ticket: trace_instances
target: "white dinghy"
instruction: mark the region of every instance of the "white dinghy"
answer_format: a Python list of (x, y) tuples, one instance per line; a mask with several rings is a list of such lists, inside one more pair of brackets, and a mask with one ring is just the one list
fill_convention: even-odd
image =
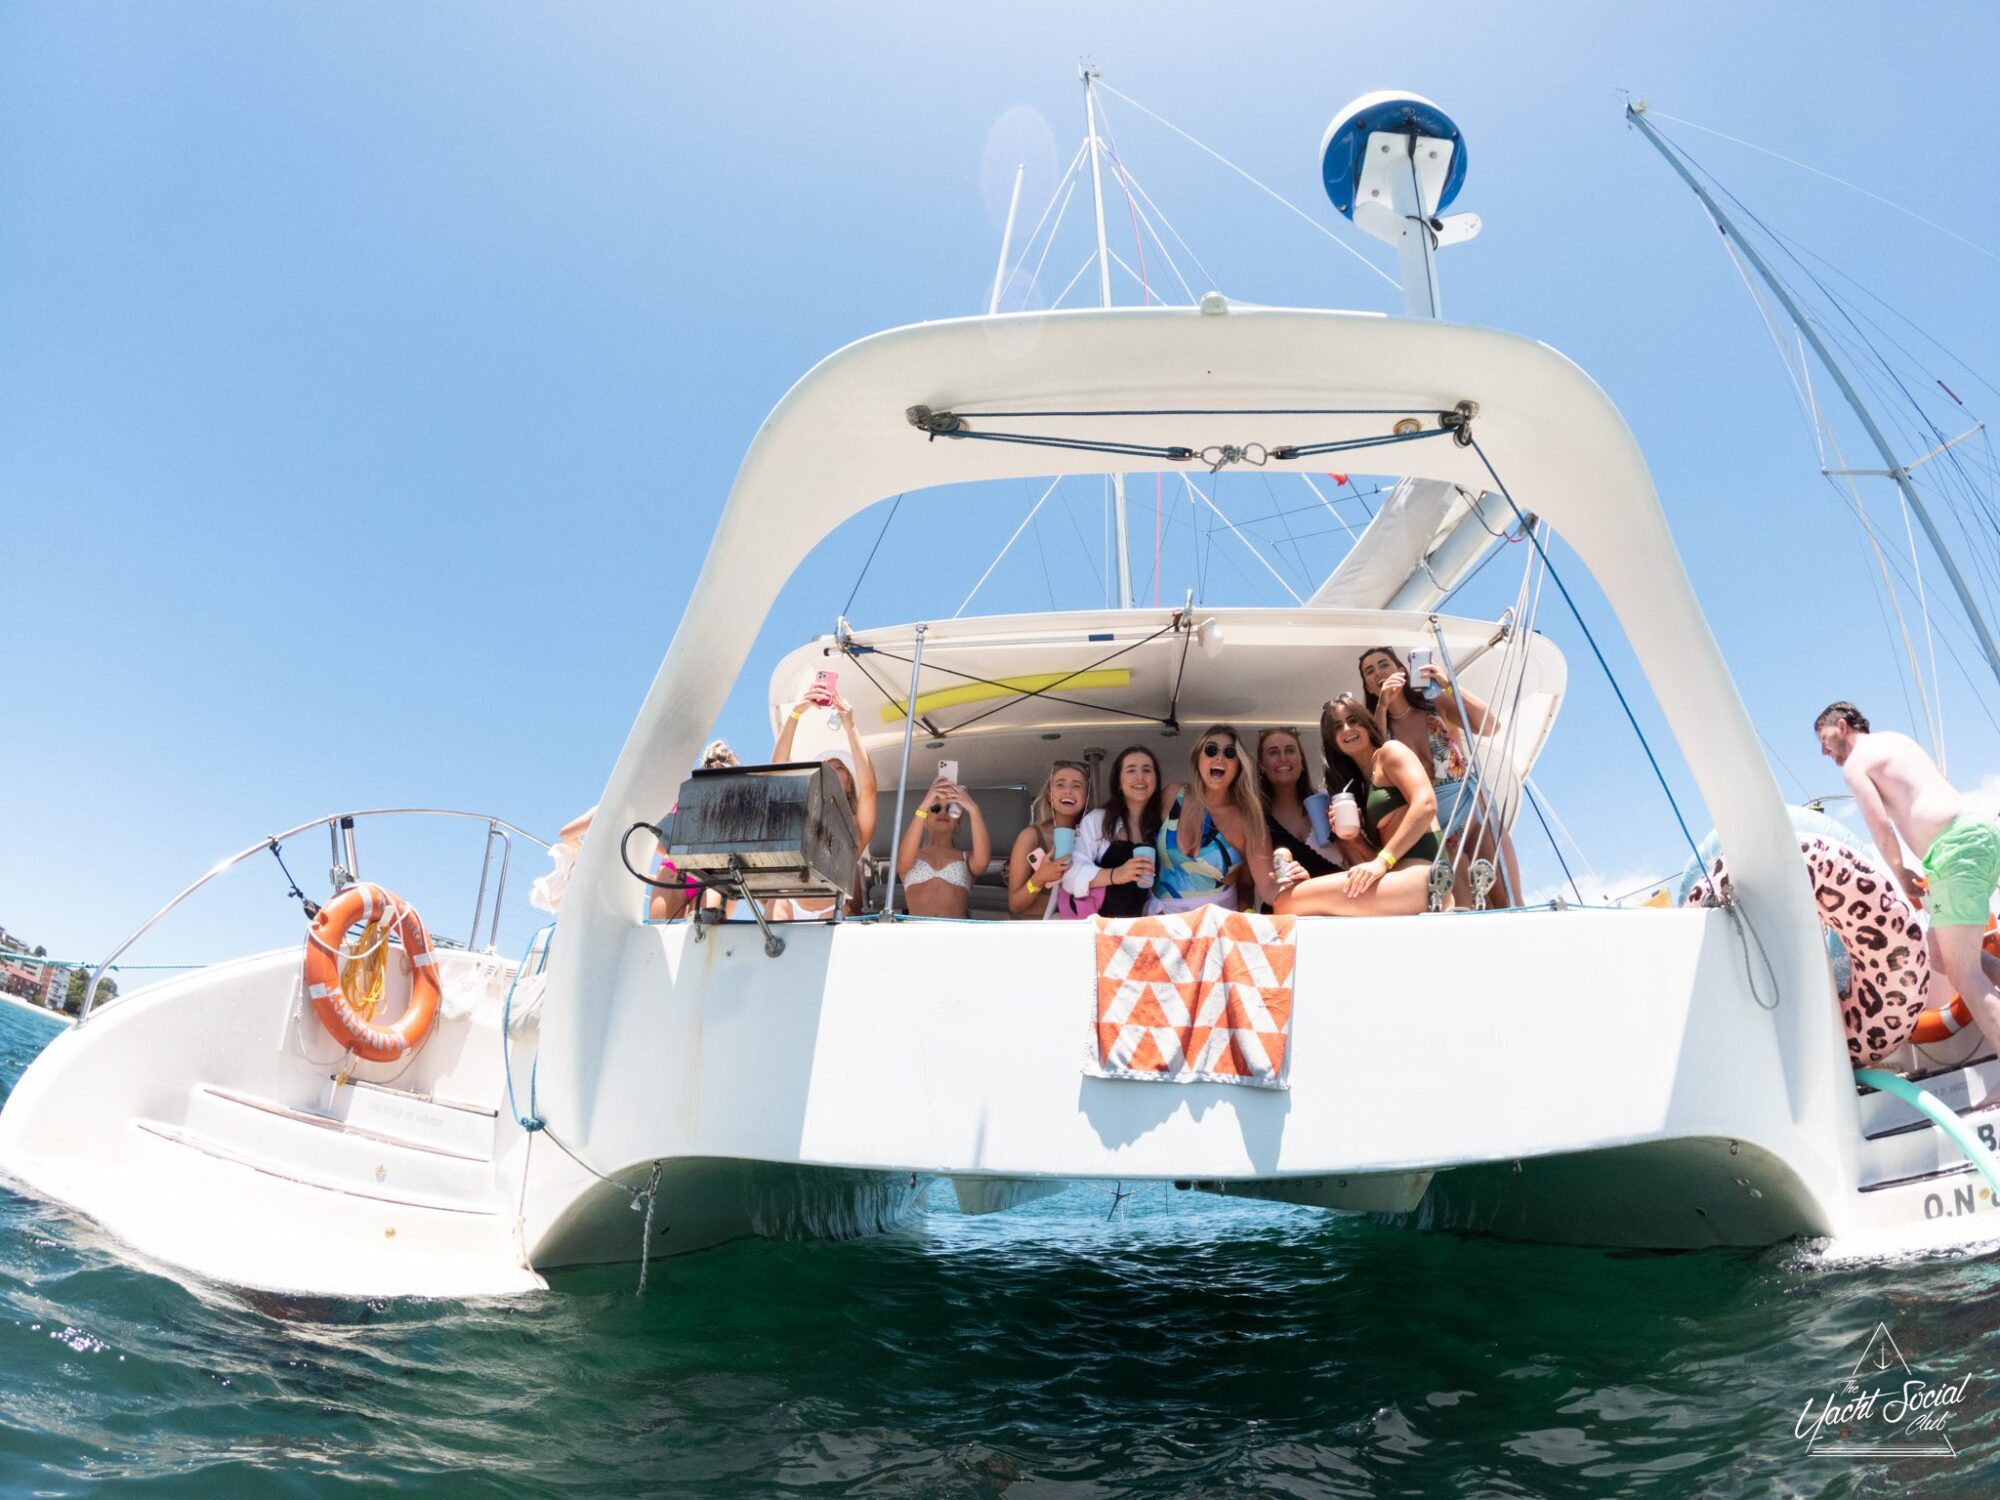
[[(245, 959), (120, 997), (48, 1046), (0, 1113), (0, 1167), (162, 1263), (233, 1284), (329, 1296), (506, 1294), (536, 1287), (551, 1269), (691, 1251), (745, 1234), (851, 1236), (895, 1222), (941, 1177), (970, 1211), (998, 1209), (1067, 1181), (1151, 1182), (1406, 1217), (1412, 1224), (1594, 1245), (1701, 1247), (1984, 1221), (1928, 1212), (1925, 1199), (1978, 1186), (1946, 1138), (1889, 1095), (1857, 1093), (1817, 914), (1790, 818), (1688, 579), (1633, 435), (1605, 393), (1560, 353), (1521, 336), (1419, 316), (1238, 306), (1212, 294), (1199, 305), (1002, 314), (892, 329), (837, 351), (803, 376), (757, 429), (680, 625), (617, 760), (552, 933), (518, 966), (487, 953), (439, 950), (440, 1019), (413, 1056), (386, 1063), (347, 1059), (315, 1015), (297, 948)], [(887, 496), (1000, 478), (1166, 472), (1255, 454), (1272, 473), (1313, 469), (1340, 451), (1387, 475), (1488, 499), (1460, 511), (1556, 527), (1608, 598), (1729, 854), (1729, 902), (1678, 909), (1520, 908), (1297, 921), (1285, 1087), (1136, 1082), (1085, 1071), (1100, 964), (1094, 923), (1002, 920), (978, 890), (967, 921), (869, 917), (792, 923), (652, 921), (617, 837), (672, 808), (780, 589), (811, 548), (846, 519)], [(801, 647), (773, 670), (773, 726), (814, 668), (837, 662), (888, 809), (875, 852), (887, 854), (911, 756), (945, 750), (1011, 834), (1051, 758), (1150, 742), (1171, 772), (1202, 723), (1309, 724), (1363, 647), (1433, 642), (1477, 690), (1507, 693), (1510, 733), (1480, 742), (1489, 793), (1508, 820), (1568, 685), (1562, 654), (1529, 629), (1442, 616), (1393, 587), (1287, 609), (1132, 608), (844, 630)], [(1458, 140), (1434, 105), (1373, 95), (1342, 118), (1364, 190), (1369, 151), (1397, 151), (1414, 200), (1383, 220), (1435, 312), (1434, 232)], [(1432, 978), (1420, 1008), (1395, 1001), (1417, 947)], [(1402, 572), (1450, 547), (1449, 526), (1432, 516)], [(394, 1016), (413, 980), (391, 963), (384, 1014)], [(1958, 1074), (1967, 1103), (1991, 1086), (1991, 1064)], [(833, 748), (809, 714), (798, 753)]]

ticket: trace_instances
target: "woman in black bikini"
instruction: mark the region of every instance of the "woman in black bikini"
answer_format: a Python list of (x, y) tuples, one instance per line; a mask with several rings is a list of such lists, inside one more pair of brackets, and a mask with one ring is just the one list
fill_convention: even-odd
[(1326, 828), (1313, 828), (1304, 801), (1315, 793), (1299, 735), (1290, 727), (1276, 726), (1264, 729), (1258, 736), (1256, 748), (1258, 787), (1273, 844), (1288, 847), (1296, 863), (1312, 878), (1336, 874), (1346, 863), (1341, 850), (1328, 839)]
[(1385, 740), (1372, 715), (1353, 695), (1343, 694), (1324, 705), (1320, 724), (1329, 785), (1348, 782), (1367, 790), (1362, 809), (1363, 836), (1374, 855), (1340, 873), (1309, 879), (1296, 863), (1279, 874), (1281, 885), (1272, 907), (1276, 913), (1357, 916), (1420, 913), (1428, 906), (1430, 865), (1437, 855), (1436, 800), (1426, 766), (1407, 745)]

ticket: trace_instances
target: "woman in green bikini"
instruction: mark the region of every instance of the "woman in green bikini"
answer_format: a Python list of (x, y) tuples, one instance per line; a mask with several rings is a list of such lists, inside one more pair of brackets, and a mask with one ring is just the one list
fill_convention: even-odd
[(1355, 916), (1416, 914), (1428, 907), (1431, 863), (1438, 855), (1437, 801), (1427, 767), (1406, 744), (1385, 740), (1373, 716), (1351, 694), (1343, 694), (1324, 705), (1320, 726), (1329, 787), (1364, 787), (1361, 834), (1372, 855), (1340, 873), (1308, 879), (1296, 864), (1277, 872), (1280, 887), (1272, 906), (1277, 914)]

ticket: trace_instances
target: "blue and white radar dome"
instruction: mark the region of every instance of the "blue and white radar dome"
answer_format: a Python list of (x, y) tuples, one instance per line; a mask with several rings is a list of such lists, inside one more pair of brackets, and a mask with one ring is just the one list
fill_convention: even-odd
[(1342, 215), (1352, 220), (1369, 134), (1380, 131), (1405, 134), (1410, 132), (1447, 141), (1454, 147), (1451, 163), (1434, 211), (1440, 213), (1456, 199), (1467, 172), (1467, 152), (1461, 132), (1452, 119), (1435, 103), (1419, 95), (1394, 91), (1380, 91), (1359, 97), (1334, 117), (1322, 141), (1322, 182), (1332, 203)]

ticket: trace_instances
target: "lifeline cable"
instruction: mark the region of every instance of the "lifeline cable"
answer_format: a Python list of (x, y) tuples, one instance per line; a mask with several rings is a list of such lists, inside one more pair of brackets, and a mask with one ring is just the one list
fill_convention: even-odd
[(1569, 591), (1552, 563), (1536, 529), (1526, 527), (1525, 517), (1476, 438), (1467, 430), (1470, 447), (1479, 458), (1497, 488), (1527, 532), (1528, 539), (1541, 559), (1546, 573), (1555, 583), (1566, 605), (1583, 634), (1637, 737), (1695, 860), (1700, 861), (1700, 851), (1663, 771), (1614, 673)]

